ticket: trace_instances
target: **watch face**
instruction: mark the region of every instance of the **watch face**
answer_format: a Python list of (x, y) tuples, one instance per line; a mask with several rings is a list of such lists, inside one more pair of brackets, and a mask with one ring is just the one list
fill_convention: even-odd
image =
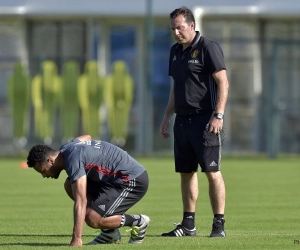
[(219, 119), (223, 119), (223, 114), (219, 113), (215, 113), (215, 117)]

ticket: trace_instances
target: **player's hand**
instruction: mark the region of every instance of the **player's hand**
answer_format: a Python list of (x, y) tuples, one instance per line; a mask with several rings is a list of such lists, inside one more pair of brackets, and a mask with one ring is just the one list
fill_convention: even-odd
[(82, 239), (81, 238), (77, 238), (73, 237), (71, 241), (70, 246), (82, 246)]
[(223, 128), (223, 121), (222, 119), (218, 119), (214, 117), (210, 120), (209, 127), (209, 129), (208, 129), (210, 133), (216, 134), (220, 133)]
[(169, 121), (168, 119), (164, 119), (161, 124), (160, 127), (159, 131), (162, 137), (165, 139), (169, 138), (170, 136), (168, 132), (169, 125)]

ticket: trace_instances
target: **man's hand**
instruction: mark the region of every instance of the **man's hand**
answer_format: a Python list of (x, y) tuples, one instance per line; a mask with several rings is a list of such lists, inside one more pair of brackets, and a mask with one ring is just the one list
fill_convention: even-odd
[(222, 119), (218, 119), (214, 117), (210, 120), (209, 132), (211, 133), (218, 134), (223, 128), (223, 121)]
[(92, 139), (93, 138), (89, 135), (82, 135), (75, 138), (81, 141), (87, 141)]
[(171, 117), (174, 113), (174, 106), (175, 108), (174, 99), (174, 88), (173, 84), (170, 91), (168, 104), (166, 108), (163, 120), (160, 126), (159, 131), (162, 137), (165, 139), (169, 138), (170, 136), (168, 132), (170, 120)]
[(163, 119), (163, 120), (160, 126), (160, 130), (159, 130), (162, 137), (166, 139), (170, 137), (168, 136), (170, 136), (168, 132), (169, 124), (169, 120), (167, 119)]
[(82, 246), (82, 240), (83, 239), (79, 238), (72, 237), (72, 239), (70, 245), (71, 246)]

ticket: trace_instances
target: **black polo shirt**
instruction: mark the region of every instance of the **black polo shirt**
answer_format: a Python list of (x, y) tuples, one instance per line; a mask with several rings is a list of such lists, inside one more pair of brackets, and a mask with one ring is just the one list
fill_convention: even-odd
[(217, 86), (212, 74), (217, 71), (225, 69), (224, 56), (221, 48), (218, 43), (202, 36), (198, 31), (191, 45), (182, 52), (182, 45), (177, 43), (172, 46), (170, 50), (169, 67), (169, 75), (174, 79), (174, 91), (175, 113), (179, 115), (183, 115), (207, 112), (215, 110), (215, 107), (217, 99)]

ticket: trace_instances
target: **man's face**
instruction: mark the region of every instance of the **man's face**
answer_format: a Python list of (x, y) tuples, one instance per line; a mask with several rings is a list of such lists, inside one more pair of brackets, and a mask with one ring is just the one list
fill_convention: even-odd
[(189, 25), (186, 21), (183, 15), (180, 15), (173, 19), (170, 19), (170, 27), (172, 31), (174, 37), (176, 41), (180, 44), (187, 44), (191, 43), (194, 36), (194, 27), (195, 25), (192, 21)]
[(54, 165), (54, 159), (50, 158), (45, 162), (43, 163), (36, 163), (36, 164), (33, 168), (39, 173), (44, 177), (42, 178), (52, 178), (56, 179), (59, 177), (61, 170), (55, 166)]

